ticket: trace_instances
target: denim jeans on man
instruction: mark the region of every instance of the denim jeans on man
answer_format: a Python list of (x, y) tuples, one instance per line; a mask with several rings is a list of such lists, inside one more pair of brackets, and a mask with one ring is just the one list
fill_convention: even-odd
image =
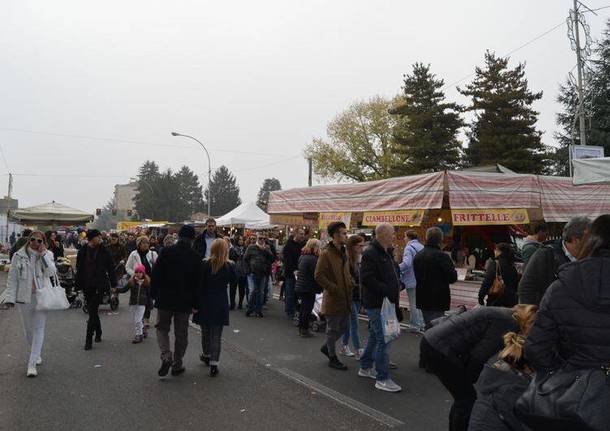
[(296, 298), (295, 289), (296, 281), (295, 277), (293, 272), (293, 274), (285, 274), (284, 287), (285, 311), (286, 315), (290, 318), (294, 317), (295, 310)]
[(342, 339), (342, 343), (347, 346), (351, 336), (353, 346), (356, 352), (357, 353), (361, 346), (359, 337), (358, 316), (360, 309), (360, 301), (352, 301), (352, 312), (350, 316), (349, 328), (345, 333)]
[(249, 274), (248, 277), (249, 294), (248, 299), (248, 312), (262, 313), (262, 309), (264, 298), (264, 293), (269, 279), (265, 276), (260, 276), (253, 274)]
[(385, 343), (383, 331), (383, 326), (380, 307), (375, 309), (365, 309), (369, 320), (368, 326), (369, 332), (369, 336), (366, 348), (360, 360), (360, 367), (366, 370), (371, 369), (374, 363), (378, 381), (383, 381), (389, 379), (389, 363), (388, 346), (390, 345)]

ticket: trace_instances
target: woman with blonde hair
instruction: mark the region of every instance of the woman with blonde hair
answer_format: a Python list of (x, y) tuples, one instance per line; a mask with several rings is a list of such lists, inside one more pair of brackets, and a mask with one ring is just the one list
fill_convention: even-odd
[(320, 249), (320, 241), (314, 238), (307, 240), (306, 245), (302, 248), (301, 255), (298, 261), (298, 267), (295, 287), (295, 291), (301, 302), (299, 314), (299, 336), (309, 339), (312, 335), (309, 329), (309, 318), (312, 312), (316, 295), (322, 292), (320, 286), (316, 283), (314, 275)]
[(516, 401), (529, 385), (532, 378), (533, 372), (524, 355), (524, 345), (530, 329), (535, 319), (538, 307), (534, 305), (517, 305), (514, 309), (513, 316), (519, 327), (519, 331), (506, 333), (503, 337), (504, 347), (497, 356), (492, 357), (485, 365), (475, 385), (478, 396), (472, 411), (468, 431), (525, 431), (529, 429), (515, 416), (514, 409)]
[[(158, 255), (156, 251), (150, 249), (150, 241), (149, 237), (145, 235), (141, 235), (136, 240), (136, 248), (129, 256), (126, 264), (125, 269), (130, 278), (135, 275), (135, 268), (139, 265), (143, 265), (145, 268), (145, 276), (152, 277), (152, 269), (157, 261)], [(153, 305), (151, 298), (148, 298), (143, 320), (144, 324), (144, 328), (143, 337), (146, 338), (149, 327), (149, 322), (151, 310)]]
[(510, 332), (525, 333), (531, 325), (535, 308), (519, 305), (513, 308), (495, 307), (481, 307), (451, 316), (426, 331), (420, 345), (422, 359), (428, 370), (435, 374), (454, 398), (449, 417), (449, 430), (464, 431), (468, 429), (472, 409), (477, 397), (474, 386), (486, 362), (504, 347), (504, 335)]
[(201, 282), (197, 289), (197, 312), (193, 317), (193, 321), (201, 326), (202, 338), (202, 352), (200, 360), (210, 367), (210, 376), (215, 377), (218, 373), (219, 358), (221, 351), (221, 341), (223, 326), (229, 326), (229, 304), (227, 288), (236, 281), (237, 277), (234, 263), (228, 257), (229, 247), (226, 241), (222, 239), (215, 239), (212, 243), (210, 251), (210, 257), (203, 261), (201, 271)]
[(25, 245), (14, 254), (11, 260), (5, 300), (7, 307), (12, 308), (16, 303), (20, 304), (21, 313), (28, 343), (31, 347), (27, 370), (27, 377), (37, 377), (37, 365), (42, 365), (41, 353), (45, 336), (46, 311), (37, 310), (37, 291), (45, 287), (51, 287), (50, 277), (55, 276), (56, 272), (53, 253), (47, 249), (45, 235), (39, 231), (32, 231)]

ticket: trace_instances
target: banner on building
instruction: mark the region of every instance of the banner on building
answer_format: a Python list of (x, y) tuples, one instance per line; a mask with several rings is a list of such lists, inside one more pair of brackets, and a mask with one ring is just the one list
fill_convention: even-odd
[(344, 222), (346, 226), (349, 230), (351, 219), (351, 213), (345, 212), (331, 212), (327, 213), (320, 213), (318, 221), (319, 221), (319, 229), (326, 229), (330, 223), (337, 222)]
[(527, 209), (453, 209), (451, 209), (453, 226), (469, 226), (492, 225), (500, 225), (529, 224), (529, 219)]
[(364, 212), (362, 226), (376, 226), (384, 223), (388, 223), (394, 226), (419, 226), (422, 221), (424, 213), (423, 208), (418, 210), (404, 210), (392, 211), (370, 212)]
[(270, 214), (270, 223), (275, 225), (288, 226), (310, 226), (312, 227), (317, 226), (317, 219), (313, 219), (310, 217), (305, 217), (299, 214), (295, 215), (283, 214)]

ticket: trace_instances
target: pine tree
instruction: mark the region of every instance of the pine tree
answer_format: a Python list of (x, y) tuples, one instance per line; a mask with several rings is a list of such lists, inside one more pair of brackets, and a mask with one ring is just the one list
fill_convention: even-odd
[(204, 210), (203, 192), (197, 176), (187, 166), (184, 166), (175, 174), (175, 178), (178, 184), (180, 198), (189, 216), (197, 212)]
[(236, 179), (224, 165), (217, 169), (213, 175), (210, 183), (205, 193), (206, 199), (211, 198), (211, 211), (213, 215), (222, 216), (235, 208), (241, 204), (241, 200), (239, 196), (240, 189), (237, 184)]
[(556, 115), (556, 123), (560, 126), (561, 130), (555, 132), (554, 137), (559, 146), (553, 155), (554, 173), (561, 176), (569, 176), (568, 153), (568, 148), (573, 143), (579, 146), (580, 142), (580, 136), (578, 132), (578, 120), (576, 117), (578, 102), (578, 97), (575, 85), (568, 79), (565, 84), (560, 85), (559, 95), (556, 100), (563, 106), (564, 110)]
[(138, 173), (137, 180), (138, 185), (136, 191), (136, 195), (134, 200), (136, 212), (141, 219), (154, 219), (158, 211), (158, 206), (156, 201), (158, 192), (154, 190), (158, 187), (158, 182), (161, 176), (158, 165), (152, 161), (146, 161), (140, 168)]
[(595, 50), (596, 58), (593, 63), (592, 96), (591, 98), (590, 139), (586, 144), (603, 146), (607, 157), (610, 157), (610, 18), (606, 24), (606, 28), (603, 33), (601, 39), (597, 44)]
[(542, 98), (542, 92), (534, 93), (529, 90), (525, 72), (525, 64), (521, 63), (513, 69), (508, 68), (508, 58), (499, 58), (489, 51), (485, 55), (485, 68), (477, 67), (474, 81), (463, 89), (459, 89), (460, 93), (471, 98), (471, 105), (466, 109), (474, 113), (474, 118), (467, 133), (469, 144), (466, 150), (466, 162), (472, 166), (479, 166), (499, 163), (519, 173), (533, 173), (538, 174), (547, 172), (550, 161), (547, 150), (541, 140), (541, 132), (535, 129), (538, 114), (532, 107), (533, 103)]
[(457, 137), (459, 128), (464, 126), (459, 114), (460, 107), (454, 103), (445, 102), (445, 95), (442, 89), (444, 81), (430, 72), (430, 66), (415, 62), (413, 66), (413, 72), (404, 76), (403, 94), (398, 106), (389, 112), (399, 115), (399, 120), (394, 132), (398, 149), (404, 156), (405, 163), (396, 166), (395, 175), (409, 175), (455, 168), (460, 163), (461, 145)]
[(269, 178), (264, 180), (263, 184), (260, 189), (258, 193), (257, 200), (257, 204), (262, 210), (266, 212), (267, 210), (270, 194), (273, 191), (282, 190), (281, 184), (279, 180), (275, 178)]

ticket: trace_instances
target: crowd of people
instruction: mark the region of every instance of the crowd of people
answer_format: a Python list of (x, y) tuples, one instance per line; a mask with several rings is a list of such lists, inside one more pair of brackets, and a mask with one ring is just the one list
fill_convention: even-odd
[[(402, 388), (391, 378), (390, 346), (382, 307), (386, 299), (393, 305), (397, 321), (404, 320), (398, 297), (404, 288), (409, 301), (409, 327), (422, 334), (419, 366), (437, 377), (454, 399), (449, 418), (449, 430), (528, 430), (532, 423), (514, 407), (535, 378), (566, 369), (606, 369), (610, 366), (610, 214), (591, 221), (583, 216), (566, 223), (560, 241), (546, 242), (547, 227), (543, 224), (533, 224), (520, 253), (509, 243), (496, 243), (478, 294), (479, 308), (451, 310), (451, 285), (457, 281), (457, 272), (451, 255), (443, 251), (444, 232), (437, 227), (428, 228), (421, 243), (417, 231), (407, 230), (404, 249), (397, 252), (395, 228), (389, 224), (377, 225), (372, 240), (360, 234), (349, 235), (345, 223), (335, 222), (327, 225), (328, 243), (309, 237), (304, 228), (293, 231), (280, 253), (264, 233), (251, 237), (224, 237), (218, 233), (214, 219), (207, 220), (205, 230), (198, 236), (192, 226), (184, 225), (176, 235), (167, 235), (161, 243), (149, 236), (104, 234), (92, 228), (79, 246), (76, 263), (77, 285), (85, 294), (88, 314), (84, 348), (90, 350), (103, 339), (98, 310), (104, 293), (129, 293), (129, 305), (133, 315), (134, 345), (147, 339), (152, 308), (156, 308), (156, 334), (161, 360), (158, 376), (181, 375), (185, 371), (183, 360), (188, 344), (189, 319), (201, 327), (201, 362), (210, 367), (209, 376), (218, 376), (223, 327), (229, 325), (230, 310), (243, 309), (246, 317), (264, 317), (264, 307), (270, 296), (275, 263), (281, 259), (283, 266), (282, 296), (287, 320), (298, 320), (298, 336), (311, 338), (310, 325), (315, 304), (321, 294), (320, 312), (326, 324), (326, 337), (320, 349), (332, 369), (343, 371), (349, 369), (338, 356), (356, 357), (359, 377), (375, 380), (375, 389), (398, 393)], [(17, 246), (11, 261), (6, 304), (20, 304), (31, 351), (26, 375), (36, 377), (43, 344), (46, 313), (36, 309), (36, 290), (49, 284), (55, 273), (54, 261), (63, 255), (62, 243), (55, 232), (32, 231)], [(554, 429), (584, 429), (587, 418), (555, 417)], [(368, 318), (368, 339), (361, 344), (358, 321), (361, 312)], [(522, 276), (515, 265), (519, 253), (524, 263)], [(175, 339), (171, 347), (169, 333), (173, 324)]]

